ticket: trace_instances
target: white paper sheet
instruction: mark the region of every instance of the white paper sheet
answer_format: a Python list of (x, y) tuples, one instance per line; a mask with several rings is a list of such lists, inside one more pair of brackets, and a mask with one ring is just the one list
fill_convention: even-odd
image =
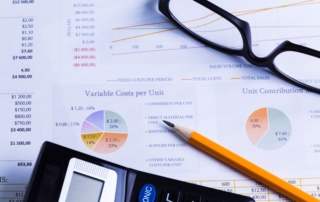
[[(167, 30), (175, 27), (157, 9), (158, 1), (137, 0), (45, 1), (31, 0), (14, 0), (1, 2), (0, 11), (0, 70), (0, 138), (0, 202), (22, 201), (41, 143), (48, 140), (106, 160), (136, 169), (253, 197), (258, 201), (285, 201), (289, 200), (189, 145), (174, 134), (161, 120), (166, 120), (192, 128), (320, 199), (320, 123), (320, 97), (285, 82), (266, 69), (253, 66), (242, 58), (224, 54), (211, 49), (192, 39), (179, 30)], [(260, 56), (268, 55), (277, 45), (286, 40), (320, 50), (320, 1), (271, 0), (267, 1), (226, 1), (216, 0), (216, 4), (249, 22), (252, 27), (253, 51)], [(319, 82), (320, 77), (311, 82)]]

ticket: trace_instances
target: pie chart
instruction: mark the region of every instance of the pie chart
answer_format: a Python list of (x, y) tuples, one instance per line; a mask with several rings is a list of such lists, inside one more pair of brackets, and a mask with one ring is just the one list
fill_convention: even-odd
[(118, 114), (114, 112), (106, 110), (101, 110), (95, 112), (91, 114), (86, 118), (82, 124), (81, 131), (81, 138), (85, 146), (91, 150), (98, 153), (102, 154), (106, 154), (111, 153), (121, 148), (125, 143), (128, 136), (128, 131), (127, 126), (123, 118)]
[(252, 144), (256, 146), (261, 149), (268, 150), (274, 150), (278, 149), (282, 147), (288, 143), (291, 137), (292, 129), (291, 123), (287, 116), (281, 111), (277, 109), (268, 107), (269, 108), (261, 108), (253, 112), (249, 117), (246, 124), (246, 132), (248, 137)]

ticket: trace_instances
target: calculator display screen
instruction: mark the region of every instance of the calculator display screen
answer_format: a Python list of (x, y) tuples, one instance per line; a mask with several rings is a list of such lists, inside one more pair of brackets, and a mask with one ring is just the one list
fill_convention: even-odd
[(85, 175), (75, 172), (73, 172), (67, 196), (66, 202), (74, 202), (83, 201), (98, 202), (100, 199), (103, 188), (104, 182), (98, 179)]
[(115, 197), (117, 181), (117, 173), (113, 170), (96, 164), (76, 158), (70, 158), (68, 166), (67, 171), (65, 175), (63, 184), (59, 199), (59, 202), (77, 202), (81, 201), (88, 202), (115, 202)]

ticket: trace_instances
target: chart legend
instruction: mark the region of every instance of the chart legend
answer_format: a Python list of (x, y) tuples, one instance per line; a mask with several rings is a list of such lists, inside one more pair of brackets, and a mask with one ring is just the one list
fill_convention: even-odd
[(292, 129), (290, 121), (286, 115), (278, 109), (272, 108), (261, 108), (252, 113), (249, 117), (246, 124), (246, 132), (248, 137), (250, 141), (260, 149), (269, 150), (274, 150), (278, 149), (282, 147), (288, 143), (291, 137)]
[(124, 120), (121, 116), (114, 112), (105, 110), (100, 110), (89, 115), (82, 124), (81, 131), (81, 136), (82, 140), (86, 147), (95, 152), (102, 154), (106, 154), (111, 153), (121, 148), (126, 141), (128, 134), (127, 126)]

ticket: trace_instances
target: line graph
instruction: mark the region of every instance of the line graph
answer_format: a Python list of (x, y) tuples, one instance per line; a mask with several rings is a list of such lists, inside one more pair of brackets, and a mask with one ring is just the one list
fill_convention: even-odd
[[(269, 8), (265, 8), (254, 10), (246, 11), (242, 11), (234, 13), (233, 14), (238, 17), (245, 15), (266, 11), (279, 8), (283, 8), (300, 5), (305, 5), (316, 4), (314, 3), (309, 3), (310, 1), (314, 1), (312, 0), (308, 0), (306, 1), (278, 6)], [(124, 38), (111, 41), (113, 42), (118, 42), (131, 39), (136, 38), (142, 37), (154, 34), (158, 34), (167, 31), (171, 31), (179, 29), (175, 27), (171, 28), (161, 28), (166, 30), (156, 32), (146, 33), (148, 34), (133, 36), (128, 38)], [(113, 30), (128, 30), (128, 28), (134, 28), (139, 29), (139, 28), (137, 27), (142, 27), (152, 25), (160, 24), (169, 23), (169, 21), (165, 22), (161, 22), (146, 24), (140, 25), (136, 25), (125, 27), (114, 28)], [(191, 20), (186, 21), (183, 23), (187, 23), (196, 21), (216, 15), (213, 13), (206, 16), (199, 18)], [(221, 20), (221, 17), (218, 17), (218, 18), (205, 24), (202, 24), (195, 27), (191, 27), (191, 29), (192, 29), (208, 25), (209, 24), (213, 23), (219, 20)], [(157, 28), (145, 28), (144, 29), (155, 29)], [(316, 2), (317, 4), (320, 3), (320, 2)], [(143, 28), (140, 28), (140, 29), (143, 29)]]
[[(237, 11), (231, 13), (239, 18), (249, 22), (251, 27), (253, 43), (253, 50), (255, 54), (262, 57), (268, 54), (280, 43), (286, 40), (291, 40), (292, 42), (318, 49), (320, 46), (319, 42), (320, 22), (320, 13), (316, 11), (320, 10), (320, 4), (319, 0), (314, 0), (294, 1), (290, 3), (284, 0), (279, 1), (273, 1), (274, 5), (260, 8), (257, 5), (255, 9), (245, 9), (245, 6)], [(152, 53), (158, 53), (162, 55), (169, 54), (173, 51), (204, 49), (207, 48), (203, 45), (189, 37), (167, 20), (153, 21), (155, 22), (138, 23), (136, 24), (132, 23), (127, 26), (115, 26), (110, 30), (112, 37), (110, 44), (112, 47), (111, 55), (115, 56)], [(208, 25), (213, 25), (222, 19), (214, 13), (206, 14), (202, 14), (198, 16), (193, 16), (182, 22), (191, 29), (203, 34), (212, 34), (234, 29), (232, 26), (219, 29), (212, 26), (208, 29), (203, 29)], [(239, 45), (232, 45), (231, 46), (236, 47)]]
[[(134, 54), (138, 54), (152, 52), (169, 51), (184, 50), (184, 49), (178, 48), (174, 49), (170, 49), (154, 50), (144, 51), (138, 52), (140, 51), (133, 52), (129, 52), (117, 53), (113, 54), (114, 56), (119, 55)], [(320, 35), (315, 35), (313, 36), (300, 37), (290, 38), (285, 38), (271, 39), (256, 41), (252, 41), (253, 43), (258, 42), (276, 41), (283, 40), (301, 39), (314, 38), (320, 38)], [(207, 47), (204, 45), (200, 46), (194, 47), (189, 47), (185, 49), (194, 49), (205, 48)]]

